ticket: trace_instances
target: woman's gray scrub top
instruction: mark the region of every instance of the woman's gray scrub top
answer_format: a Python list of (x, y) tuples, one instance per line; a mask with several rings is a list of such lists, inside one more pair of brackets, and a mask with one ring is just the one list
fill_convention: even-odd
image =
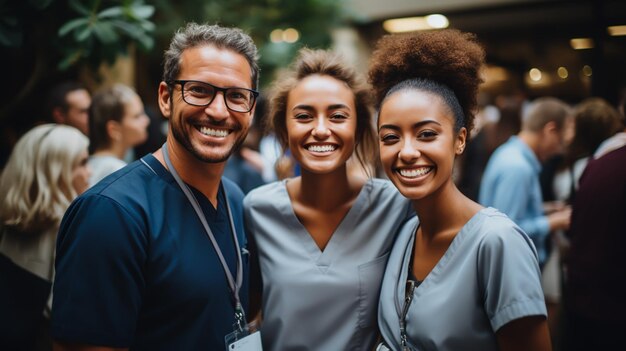
[[(445, 350), (484, 351), (497, 350), (495, 331), (504, 325), (516, 319), (536, 315), (547, 315), (541, 284), (536, 251), (532, 242), (524, 232), (505, 215), (493, 208), (485, 208), (472, 217), (455, 237), (444, 255), (415, 291), (407, 314), (406, 323), (409, 346), (416, 350)], [(416, 219), (411, 219), (401, 230), (390, 255), (381, 290), (379, 310), (379, 324), (384, 341), (394, 350), (400, 350), (399, 312), (404, 306), (406, 285), (417, 223)]]
[(275, 182), (253, 190), (245, 197), (244, 204), (247, 233), (256, 241), (263, 284), (261, 332), (264, 350), (321, 350), (371, 350), (377, 335), (376, 315), (380, 286), (387, 259), (397, 232), (403, 223), (414, 214), (409, 202), (396, 189), (391, 182), (379, 179), (370, 179), (363, 187), (353, 205), (333, 234), (324, 251), (320, 249), (294, 213), (286, 187), (286, 181)]

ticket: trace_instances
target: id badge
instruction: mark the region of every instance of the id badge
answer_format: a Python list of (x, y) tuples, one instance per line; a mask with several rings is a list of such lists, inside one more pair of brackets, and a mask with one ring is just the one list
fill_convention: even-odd
[(225, 342), (227, 351), (262, 351), (261, 332), (257, 328), (256, 323), (253, 322), (247, 325), (243, 329), (239, 330), (235, 327), (235, 331), (226, 335), (225, 338)]

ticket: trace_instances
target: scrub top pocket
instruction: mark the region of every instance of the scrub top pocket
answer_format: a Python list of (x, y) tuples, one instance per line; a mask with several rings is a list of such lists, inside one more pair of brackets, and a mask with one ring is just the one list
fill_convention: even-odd
[(390, 253), (388, 252), (383, 255), (373, 260), (358, 266), (359, 282), (359, 327), (366, 328), (376, 326), (377, 309), (380, 292), (380, 287), (388, 258)]

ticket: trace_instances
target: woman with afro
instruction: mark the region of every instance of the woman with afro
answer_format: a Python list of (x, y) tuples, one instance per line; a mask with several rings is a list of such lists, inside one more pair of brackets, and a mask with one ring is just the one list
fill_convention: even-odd
[(480, 82), (479, 71), (484, 61), (484, 52), (473, 35), (452, 30), (385, 36), (380, 40), (373, 55), (369, 77), (374, 90), (379, 111), (378, 128), (381, 161), (386, 174), (402, 194), (410, 200), (419, 218), (412, 219), (401, 228), (387, 264), (379, 303), (379, 326), (384, 342), (378, 349), (411, 350), (551, 350), (550, 340), (536, 251), (529, 237), (505, 215), (493, 208), (485, 208), (466, 197), (455, 186), (452, 176), (455, 158), (463, 153), (473, 124), (477, 93)]

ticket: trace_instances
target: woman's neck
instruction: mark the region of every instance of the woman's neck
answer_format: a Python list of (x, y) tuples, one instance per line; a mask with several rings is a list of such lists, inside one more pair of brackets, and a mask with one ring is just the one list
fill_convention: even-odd
[(308, 207), (313, 207), (324, 211), (326, 210), (330, 211), (343, 206), (348, 202), (352, 202), (362, 187), (366, 180), (361, 178), (349, 177), (345, 166), (340, 169), (332, 173), (324, 174), (317, 174), (308, 172), (303, 170), (300, 178), (294, 180), (292, 187), (290, 190), (295, 199)]
[(412, 204), (418, 216), (422, 233), (425, 237), (434, 238), (440, 234), (453, 233), (457, 233), (469, 220), (474, 215), (483, 207), (468, 198), (458, 190), (451, 179), (447, 184), (434, 193), (425, 198), (412, 201)]
[(114, 142), (110, 142), (112, 143), (108, 146), (109, 147), (96, 149), (93, 155), (98, 156), (112, 156), (117, 158), (123, 160), (125, 156), (128, 149), (119, 143)]

